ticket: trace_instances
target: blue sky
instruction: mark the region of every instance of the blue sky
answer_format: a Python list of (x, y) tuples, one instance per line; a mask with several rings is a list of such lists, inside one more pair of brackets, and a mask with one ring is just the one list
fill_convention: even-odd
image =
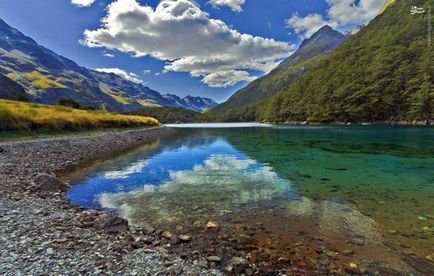
[[(182, 96), (188, 95), (209, 97), (219, 102), (223, 101), (254, 78), (267, 72), (296, 49), (302, 40), (310, 35), (324, 24), (329, 24), (341, 31), (350, 29), (357, 25), (367, 23), (378, 11), (385, 1), (358, 0), (222, 0), (101, 0), (1, 0), (0, 5), (0, 18), (46, 47), (88, 68), (108, 70), (125, 71), (128, 77), (162, 93), (170, 93)], [(100, 22), (108, 15), (105, 26)]]

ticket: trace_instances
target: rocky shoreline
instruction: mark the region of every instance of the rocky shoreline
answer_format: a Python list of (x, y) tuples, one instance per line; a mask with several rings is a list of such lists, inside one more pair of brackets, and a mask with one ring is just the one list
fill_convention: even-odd
[(74, 135), (61, 138), (48, 138), (0, 144), (0, 244), (0, 275), (7, 275), (148, 275), (220, 275), (217, 271), (189, 263), (174, 254), (170, 254), (164, 246), (156, 246), (153, 236), (160, 234), (155, 229), (141, 229), (129, 226), (126, 221), (111, 214), (76, 207), (64, 199), (64, 193), (69, 186), (56, 178), (56, 174), (87, 162), (122, 152), (173, 133), (172, 129), (161, 127), (155, 128), (109, 132), (97, 135)]

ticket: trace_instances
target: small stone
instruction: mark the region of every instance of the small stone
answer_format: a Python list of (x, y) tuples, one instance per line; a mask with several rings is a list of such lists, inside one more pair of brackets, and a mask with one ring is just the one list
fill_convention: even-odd
[(245, 232), (250, 236), (254, 236), (256, 234), (256, 230), (249, 228), (251, 229), (249, 229)]
[(425, 226), (421, 228), (423, 229), (422, 230), (427, 232), (432, 230), (429, 228), (431, 227)]
[(46, 251), (47, 255), (53, 255), (54, 254), (54, 250), (52, 248), (48, 248)]
[(268, 260), (270, 258), (270, 254), (266, 253), (267, 252), (263, 252), (260, 254), (260, 258), (264, 260)]
[(161, 235), (166, 238), (169, 239), (170, 239), (174, 236), (173, 235), (170, 231), (164, 231)]
[(194, 263), (199, 267), (204, 268), (208, 268), (208, 261), (204, 258), (200, 258), (202, 259), (196, 260), (192, 263)]
[(219, 227), (219, 226), (218, 222), (214, 221), (210, 221), (206, 224), (206, 228), (210, 229), (214, 229)]
[(179, 238), (182, 242), (187, 242), (191, 241), (192, 237), (193, 236), (187, 235), (180, 235)]
[(346, 256), (350, 256), (354, 254), (354, 251), (350, 249), (345, 249), (347, 250), (343, 250), (342, 253), (342, 254)]
[(247, 265), (250, 263), (247, 260), (241, 257), (233, 257), (231, 260), (231, 265), (236, 266)]
[(231, 265), (227, 265), (229, 266), (225, 266), (224, 270), (227, 272), (229, 272), (229, 273), (233, 271), (233, 266)]
[(249, 276), (253, 275), (254, 272), (253, 271), (251, 268), (247, 268), (244, 270), (244, 274), (247, 276)]
[(289, 260), (287, 258), (281, 257), (278, 259), (278, 263), (281, 264), (285, 264), (289, 262)]
[(347, 271), (351, 273), (359, 273), (359, 270), (357, 264), (351, 262), (351, 264), (350, 262), (347, 268)]
[(354, 238), (354, 243), (360, 246), (365, 245), (365, 240), (362, 238)]
[(207, 259), (208, 261), (213, 262), (221, 262), (221, 258), (217, 256), (208, 256)]

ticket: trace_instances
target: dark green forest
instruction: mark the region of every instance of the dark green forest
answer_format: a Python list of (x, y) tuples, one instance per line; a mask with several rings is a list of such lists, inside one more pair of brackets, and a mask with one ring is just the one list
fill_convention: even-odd
[(289, 86), (267, 101), (256, 115), (256, 119), (275, 122), (301, 121), (329, 123), (334, 121), (347, 122), (367, 122), (411, 120), (421, 121), (434, 119), (434, 54), (432, 42), (428, 46), (428, 13), (414, 15), (410, 15), (410, 6), (415, 5), (427, 8), (434, 2), (419, 0), (412, 1), (402, 0), (396, 2), (382, 14), (378, 16), (366, 27), (338, 47), (327, 60), (296, 80)]

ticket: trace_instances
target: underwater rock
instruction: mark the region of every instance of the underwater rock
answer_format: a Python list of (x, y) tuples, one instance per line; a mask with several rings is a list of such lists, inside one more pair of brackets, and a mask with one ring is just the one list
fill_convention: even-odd
[(354, 251), (350, 249), (346, 249), (342, 251), (342, 254), (346, 256), (350, 256), (354, 254)]
[(108, 233), (115, 234), (122, 233), (128, 231), (129, 227), (128, 221), (119, 217), (112, 213), (108, 213), (110, 214), (103, 214), (94, 224), (97, 229), (106, 231)]

